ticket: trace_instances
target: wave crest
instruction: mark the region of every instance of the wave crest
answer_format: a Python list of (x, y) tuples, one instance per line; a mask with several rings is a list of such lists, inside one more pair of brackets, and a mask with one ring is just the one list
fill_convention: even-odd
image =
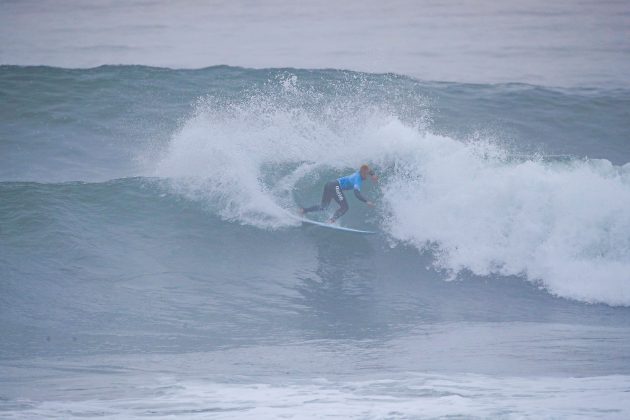
[(454, 279), (463, 270), (482, 276), (494, 274), (523, 276), (559, 296), (587, 302), (601, 302), (614, 305), (630, 305), (630, 193), (630, 165), (616, 166), (605, 160), (549, 160), (541, 157), (515, 158), (506, 147), (490, 139), (462, 141), (427, 130), (430, 119), (426, 99), (412, 92), (398, 91), (390, 80), (386, 89), (372, 80), (356, 81), (356, 74), (348, 74), (329, 84), (328, 91), (288, 73), (266, 83), (263, 87), (235, 97), (206, 97), (198, 102), (194, 115), (184, 123), (155, 167), (154, 175), (172, 179), (172, 188), (190, 198), (203, 201), (224, 219), (269, 229), (290, 225), (284, 213), (306, 189), (309, 200), (318, 200), (322, 182), (367, 162), (377, 165), (382, 175), (380, 224), (392, 240), (434, 252), (436, 266)]

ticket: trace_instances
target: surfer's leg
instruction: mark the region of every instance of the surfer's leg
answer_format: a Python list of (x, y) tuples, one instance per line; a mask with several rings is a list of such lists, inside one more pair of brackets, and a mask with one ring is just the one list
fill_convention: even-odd
[(303, 209), (304, 214), (309, 212), (316, 211), (321, 211), (327, 208), (331, 201), (335, 196), (335, 186), (338, 186), (337, 182), (332, 181), (325, 184), (320, 205), (316, 205)]
[(347, 212), (349, 208), (346, 197), (341, 189), (337, 183), (335, 190), (335, 194), (334, 197), (335, 201), (339, 204), (340, 208), (336, 211), (331, 219), (331, 223), (335, 221), (342, 216)]

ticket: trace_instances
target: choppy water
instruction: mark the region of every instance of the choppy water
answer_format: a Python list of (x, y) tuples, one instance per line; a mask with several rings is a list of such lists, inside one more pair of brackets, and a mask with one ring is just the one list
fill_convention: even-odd
[[(330, 70), (255, 70), (223, 66), (191, 71), (135, 66), (110, 66), (81, 70), (3, 65), (0, 69), (0, 414), (10, 418), (55, 417), (277, 417), (283, 415), (394, 418), (443, 416), (626, 417), (629, 413), (630, 355), (630, 92), (624, 87), (548, 88), (527, 84), (472, 84), (425, 82), (402, 76)], [(378, 236), (357, 237), (297, 225), (286, 217), (286, 209), (318, 201), (323, 182), (351, 171), (365, 161), (373, 165), (382, 178), (363, 192), (379, 204), (373, 211), (350, 197), (351, 211), (341, 220), (347, 226), (377, 230)]]

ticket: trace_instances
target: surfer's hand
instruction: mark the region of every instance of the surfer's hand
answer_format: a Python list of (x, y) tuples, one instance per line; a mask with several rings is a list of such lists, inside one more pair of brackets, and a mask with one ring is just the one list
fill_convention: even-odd
[(374, 206), (375, 208), (375, 203), (374, 203), (371, 201), (367, 201), (367, 203), (366, 203), (368, 206), (373, 208)]

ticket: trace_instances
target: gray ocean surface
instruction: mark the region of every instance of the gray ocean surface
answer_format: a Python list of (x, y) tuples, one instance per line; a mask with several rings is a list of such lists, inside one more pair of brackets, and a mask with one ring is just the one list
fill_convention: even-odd
[(45, 65), (70, 68), (117, 64), (145, 65), (174, 68), (199, 68), (222, 64), (257, 68), (327, 68), (404, 74), (425, 80), (476, 83), (506, 83), (519, 82), (550, 86), (630, 86), (630, 4), (624, 0), (495, 1), (491, 0), (389, 0), (304, 0), (299, 2), (272, 0), (262, 2), (213, 0), (209, 1), (181, 0), (175, 5), (167, 0), (103, 0), (95, 3), (78, 0), (1, 0), (0, 5), (0, 64)]
[[(563, 418), (626, 418), (630, 417), (630, 96), (626, 2), (566, 2), (518, 6), (446, 3), (341, 5), (309, 2), (303, 10), (280, 1), (264, 8), (235, 3), (216, 13), (198, 4), (168, 10), (162, 2), (44, 3), (4, 1), (0, 15), (0, 66), (0, 418)], [(362, 192), (378, 204), (371, 210), (348, 194), (350, 208), (341, 225), (378, 231), (377, 236), (350, 235), (297, 223), (286, 214), (319, 201), (324, 182), (350, 173), (367, 161), (381, 177), (376, 185), (366, 181)], [(302, 33), (296, 29), (316, 16), (322, 24)], [(40, 31), (27, 32), (24, 23), (42, 17)], [(224, 42), (193, 43), (202, 32), (212, 41), (225, 32)], [(557, 45), (530, 51), (550, 37)], [(289, 33), (288, 43), (264, 44)], [(324, 35), (341, 39), (335, 50)], [(249, 30), (230, 38), (233, 27)], [(516, 57), (529, 57), (528, 69)]]
[[(522, 84), (480, 85), (420, 82), (403, 76), (363, 74), (343, 71), (259, 70), (223, 67), (184, 71), (134, 66), (109, 66), (86, 70), (6, 66), (0, 68), (2, 158), (0, 217), (2, 415), (10, 418), (103, 416), (114, 418), (222, 415), (260, 417), (333, 415), (367, 417), (460, 416), (624, 416), (629, 409), (625, 395), (630, 384), (629, 196), (628, 91), (621, 89), (551, 89)], [(318, 201), (322, 182), (350, 171), (363, 161), (373, 162), (382, 179), (363, 190), (380, 204), (374, 212), (352, 200), (344, 225), (378, 230), (376, 237), (353, 236), (296, 224), (285, 215), (299, 204)]]

